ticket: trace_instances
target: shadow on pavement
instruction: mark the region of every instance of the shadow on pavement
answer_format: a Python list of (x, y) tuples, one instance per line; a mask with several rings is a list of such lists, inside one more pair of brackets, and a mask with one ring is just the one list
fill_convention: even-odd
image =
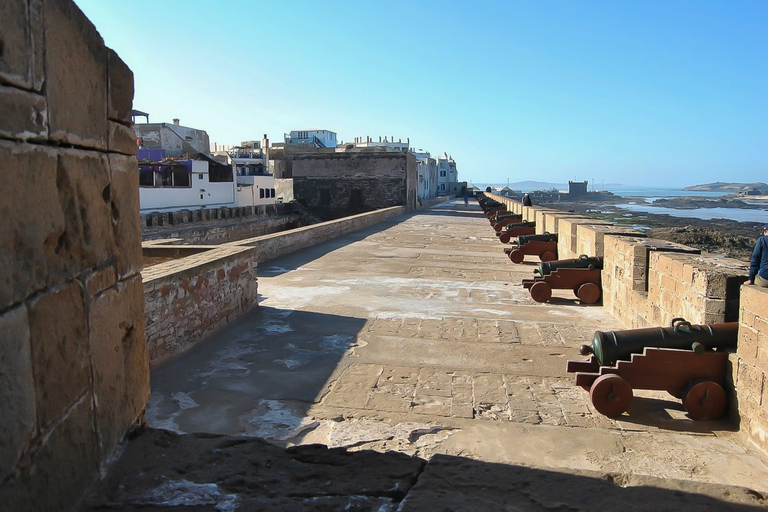
[(120, 510), (165, 511), (171, 510), (208, 511), (260, 510), (445, 511), (545, 510), (590, 511), (751, 511), (764, 510), (766, 497), (755, 491), (737, 487), (625, 474), (604, 474), (576, 470), (568, 473), (551, 470), (484, 462), (455, 456), (436, 455), (429, 461), (395, 452), (351, 451), (342, 448), (330, 449), (317, 445), (300, 446), (284, 449), (257, 438), (198, 435), (178, 435), (164, 430), (142, 429), (126, 442), (121, 458), (110, 466), (107, 475), (90, 490), (81, 512)]
[(308, 408), (321, 396), (334, 372), (340, 372), (339, 363), (343, 356), (357, 341), (357, 335), (366, 323), (365, 319), (293, 310), (283, 310), (260, 306), (212, 335), (196, 346), (151, 373), (151, 393), (147, 410), (147, 420), (151, 426), (182, 432), (203, 432), (221, 434), (246, 434), (277, 439), (290, 434), (301, 428)]

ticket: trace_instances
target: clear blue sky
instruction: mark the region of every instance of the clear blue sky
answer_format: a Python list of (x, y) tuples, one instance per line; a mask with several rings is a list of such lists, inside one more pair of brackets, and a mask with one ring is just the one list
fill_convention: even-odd
[(280, 0), (275, 2), (171, 0), (75, 0), (104, 38), (134, 71), (136, 87), (134, 108), (148, 112), (152, 122), (169, 122), (177, 116), (183, 125), (207, 130), (213, 143), (233, 145), (266, 134), (278, 142), (287, 131), (301, 129), (330, 129), (346, 142), (359, 135), (409, 137), (414, 148), (453, 155), (461, 179), (478, 183), (535, 180), (561, 183), (570, 179), (652, 186), (683, 186), (717, 181), (768, 182), (768, 1), (499, 1), (319, 2)]

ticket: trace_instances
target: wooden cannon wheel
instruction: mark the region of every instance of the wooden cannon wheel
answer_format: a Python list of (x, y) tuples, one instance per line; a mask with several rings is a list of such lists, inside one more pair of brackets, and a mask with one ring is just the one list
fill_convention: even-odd
[(544, 262), (552, 261), (556, 260), (557, 257), (554, 251), (549, 251), (549, 250), (544, 252), (539, 256), (541, 261)]
[(584, 283), (577, 288), (576, 295), (583, 303), (590, 304), (594, 304), (600, 299), (601, 295), (601, 291), (599, 286), (594, 283)]
[(551, 298), (552, 290), (550, 285), (543, 281), (540, 281), (533, 284), (530, 289), (530, 294), (534, 301), (539, 302), (546, 302)]
[(524, 259), (525, 254), (522, 250), (518, 249), (514, 249), (509, 253), (509, 257), (512, 262), (515, 263), (522, 263)]
[(684, 407), (692, 419), (702, 421), (718, 419), (724, 412), (727, 404), (727, 397), (725, 391), (721, 385), (709, 379), (698, 379), (691, 382), (683, 392), (682, 401)]
[(501, 243), (505, 244), (509, 243), (511, 239), (511, 235), (509, 233), (505, 232), (500, 234), (499, 239)]
[(606, 416), (612, 417), (622, 415), (629, 407), (633, 399), (633, 393), (631, 385), (621, 376), (614, 374), (607, 374), (601, 376), (595, 380), (590, 389), (590, 398), (593, 405), (597, 411)]

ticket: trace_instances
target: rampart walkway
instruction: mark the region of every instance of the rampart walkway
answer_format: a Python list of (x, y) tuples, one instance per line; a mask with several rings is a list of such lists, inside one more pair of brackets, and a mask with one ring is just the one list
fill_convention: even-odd
[[(519, 266), (509, 262), (476, 204), (466, 208), (462, 202), (446, 203), (262, 265), (259, 269), (260, 307), (152, 374), (149, 425), (174, 431), (257, 436), (285, 446), (317, 443), (367, 455), (366, 464), (390, 464), (363, 450), (396, 451), (430, 461), (425, 468), (401, 470), (418, 478), (396, 483), (407, 498), (388, 495), (386, 505), (405, 510), (429, 510), (450, 503), (453, 510), (496, 509), (508, 505), (531, 511), (568, 503), (570, 510), (647, 510), (653, 501), (664, 501), (675, 509), (727, 508), (725, 501), (765, 505), (768, 492), (768, 464), (726, 421), (692, 422), (678, 401), (663, 393), (639, 391), (629, 412), (616, 421), (596, 413), (586, 392), (573, 386), (564, 364), (595, 331), (620, 327), (600, 306), (581, 306), (571, 293), (556, 291), (551, 304), (534, 303), (519, 282), (532, 275), (533, 259)], [(271, 506), (292, 508), (289, 496), (297, 483), (274, 477)], [(360, 469), (334, 479), (374, 478)], [(183, 459), (185, 441), (165, 441)], [(203, 450), (225, 450), (202, 438)], [(300, 499), (316, 496), (321, 492), (305, 490)], [(391, 474), (375, 476), (381, 486)], [(755, 492), (722, 486), (743, 486)], [(619, 495), (623, 486), (636, 488)]]

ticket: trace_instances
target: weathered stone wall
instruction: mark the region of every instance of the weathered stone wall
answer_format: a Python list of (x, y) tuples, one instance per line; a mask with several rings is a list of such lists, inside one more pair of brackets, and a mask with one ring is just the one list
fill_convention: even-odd
[(293, 192), (296, 199), (314, 213), (321, 215), (342, 215), (401, 205), (406, 205), (411, 209), (415, 208), (417, 184), (417, 164), (414, 156), (409, 153), (325, 153), (294, 155), (292, 162)]
[(137, 166), (131, 121), (133, 74), (114, 52), (106, 48), (96, 29), (70, 0), (14, 0), (0, 3), (0, 155), (7, 189), (0, 204), (0, 341), (0, 419), (3, 435), (0, 450), (0, 508), (7, 510), (71, 510), (132, 424), (142, 414), (149, 392), (149, 378), (144, 333)]
[(287, 254), (366, 228), (394, 217), (403, 214), (407, 211), (405, 207), (392, 207), (384, 209), (311, 225), (284, 232), (246, 239), (235, 242), (231, 245), (258, 247), (258, 262), (268, 261)]
[(296, 210), (295, 204), (277, 204), (236, 208), (221, 208), (205, 210), (165, 212), (156, 212), (141, 216), (143, 241), (172, 238), (182, 239), (186, 244), (219, 244), (232, 242), (237, 240), (295, 228), (304, 224), (305, 220)]
[(258, 301), (257, 268), (257, 249), (252, 247), (221, 246), (189, 256), (149, 267), (143, 271), (143, 285), (146, 303), (146, 338), (151, 368), (161, 364), (190, 348), (209, 335), (257, 305)]
[(603, 306), (628, 328), (637, 328), (668, 325), (673, 318), (680, 317), (696, 325), (739, 321), (739, 338), (737, 352), (730, 355), (731, 408), (734, 416), (740, 416), (740, 426), (764, 451), (768, 452), (768, 346), (768, 290), (742, 284), (747, 278), (748, 263), (732, 259), (701, 255), (696, 249), (666, 241), (650, 239), (632, 229), (589, 223), (538, 207), (518, 207), (516, 202), (496, 195), (490, 196), (508, 205), (511, 210), (521, 211), (546, 226), (558, 226), (560, 258), (573, 245), (572, 232), (576, 229), (576, 253), (605, 257), (602, 274)]
[(732, 409), (736, 409), (740, 418), (740, 427), (763, 451), (768, 452), (768, 289), (752, 286), (741, 286), (741, 302), (739, 314), (739, 339), (737, 353), (731, 355), (732, 369), (732, 378), (736, 391), (736, 399), (732, 404)]

